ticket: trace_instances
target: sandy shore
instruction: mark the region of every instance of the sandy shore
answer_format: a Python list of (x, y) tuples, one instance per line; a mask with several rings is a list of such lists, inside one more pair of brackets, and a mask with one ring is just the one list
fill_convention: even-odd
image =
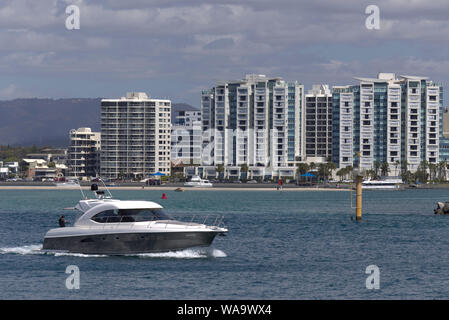
[[(247, 187), (249, 188), (241, 187), (211, 187), (209, 188), (203, 187), (201, 188), (182, 188), (185, 192), (194, 191), (271, 191), (280, 192), (275, 188), (267, 188)], [(80, 190), (76, 187), (71, 187), (59, 188), (55, 186), (0, 186), (0, 190)], [(125, 186), (121, 187), (108, 187), (109, 190), (137, 190), (170, 191), (174, 191), (177, 187), (169, 186), (154, 186), (142, 188), (143, 187), (132, 187)], [(286, 188), (283, 188), (282, 192), (301, 191), (349, 191), (349, 189), (331, 188), (302, 187), (301, 187), (290, 187)], [(90, 187), (82, 187), (83, 191), (86, 190), (90, 190)]]

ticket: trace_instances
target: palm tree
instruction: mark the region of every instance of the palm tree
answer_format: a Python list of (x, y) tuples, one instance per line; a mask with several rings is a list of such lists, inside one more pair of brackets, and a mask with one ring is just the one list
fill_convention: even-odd
[(437, 173), (438, 165), (433, 163), (429, 163), (429, 178), (432, 182), (433, 181), (436, 179)]
[(336, 173), (336, 175), (340, 178), (340, 182), (342, 182), (343, 178), (343, 175), (344, 177), (347, 173), (346, 174), (346, 169), (344, 168), (339, 169)]
[(348, 178), (347, 176), (352, 174), (353, 168), (351, 165), (349, 165), (345, 167), (346, 173), (346, 178)]
[(337, 168), (336, 164), (330, 161), (330, 162), (327, 163), (328, 175), (328, 179), (330, 175), (331, 177), (332, 175), (334, 170), (338, 169)]
[(297, 164), (297, 170), (298, 174), (302, 174), (300, 175), (307, 173), (308, 169), (309, 169), (309, 165), (307, 163), (301, 162)]
[(421, 167), (420, 174), (421, 172), (421, 182), (426, 183), (427, 183), (427, 169), (429, 168), (429, 164), (427, 160), (423, 160), (420, 165)]
[(428, 171), (427, 170), (429, 164), (427, 160), (423, 160), (421, 163), (421, 166), (424, 171)]
[(408, 170), (408, 168), (409, 164), (407, 160), (403, 160), (402, 162), (401, 160), (401, 176), (405, 176)]
[(398, 160), (394, 163), (395, 167), (395, 175), (398, 176), (398, 170), (397, 172), (398, 168), (398, 166), (399, 168), (401, 163), (400, 160)]
[(379, 170), (381, 167), (381, 162), (378, 160), (377, 159), (374, 163), (374, 168), (376, 176), (376, 179), (379, 175)]
[(438, 179), (441, 181), (445, 181), (446, 179), (446, 175), (447, 161), (445, 160), (438, 162)]
[(389, 165), (388, 162), (383, 162), (381, 165), (380, 170), (381, 168), (381, 175), (383, 176), (387, 176), (390, 171)]
[(372, 177), (374, 174), (375, 173), (373, 169), (369, 169), (365, 171), (365, 175), (364, 178), (372, 178)]
[(309, 169), (312, 170), (314, 170), (316, 168), (316, 164), (313, 162), (312, 161), (309, 165)]
[(297, 181), (299, 181), (300, 176), (307, 173), (308, 169), (309, 169), (309, 165), (308, 164), (303, 162), (299, 162), (298, 164), (297, 162), (297, 174), (298, 178)]
[(320, 163), (318, 167), (318, 175), (319, 179), (320, 179), (324, 180), (326, 175), (327, 167), (326, 169), (326, 164), (322, 163)]
[(218, 172), (219, 177), (222, 178), (221, 176), (221, 172), (222, 173), (224, 172), (224, 168), (223, 164), (218, 164), (216, 168), (215, 167), (217, 174)]
[(245, 173), (245, 179), (249, 178), (248, 177), (248, 174), (247, 174), (249, 170), (249, 168), (247, 164), (242, 164), (240, 167), (241, 173)]
[(402, 175), (402, 179), (405, 183), (409, 183), (416, 182), (417, 176), (417, 174), (414, 174), (412, 173), (408, 170), (406, 170)]

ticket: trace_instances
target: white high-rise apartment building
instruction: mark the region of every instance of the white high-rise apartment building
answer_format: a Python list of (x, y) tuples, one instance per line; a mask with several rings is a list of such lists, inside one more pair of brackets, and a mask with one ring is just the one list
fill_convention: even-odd
[(118, 99), (101, 99), (101, 176), (107, 178), (145, 178), (154, 173), (159, 172), (170, 175), (170, 152), (171, 140), (170, 136), (171, 124), (171, 100), (151, 99), (143, 92), (131, 92)]
[(249, 177), (278, 176), (294, 176), (297, 162), (305, 159), (304, 134), (304, 86), (296, 82), (286, 82), (280, 78), (270, 78), (264, 75), (249, 74), (242, 80), (221, 82), (213, 88), (202, 92), (201, 105), (203, 134), (202, 138), (203, 156), (202, 160), (204, 166), (214, 166), (223, 165), (226, 170), (237, 171), (243, 166), (248, 166)]
[(332, 123), (332, 94), (328, 85), (313, 85), (311, 90), (305, 95), (306, 111), (306, 153), (307, 161), (320, 162), (327, 162), (332, 154), (332, 134), (333, 130)]
[(178, 125), (173, 125), (171, 133), (171, 161), (176, 165), (181, 163), (185, 165), (188, 164), (192, 164), (197, 165), (201, 164), (201, 122), (197, 121), (192, 123), (188, 126)]
[(201, 112), (192, 110), (182, 110), (176, 112), (174, 123), (172, 126), (171, 135), (171, 161), (176, 165), (181, 163), (185, 165), (188, 164), (193, 164), (197, 165), (201, 164), (201, 135), (202, 131), (201, 124)]
[(400, 164), (407, 164), (408, 170), (416, 171), (423, 161), (435, 164), (439, 162), (439, 151), (440, 119), (442, 112), (442, 86), (431, 81), (424, 77), (408, 76), (399, 76), (397, 79), (394, 73), (379, 73), (378, 78), (354, 78), (360, 81), (359, 85), (333, 87), (333, 119), (334, 123), (333, 142), (333, 160), (340, 167), (358, 165), (362, 168), (367, 169), (373, 168), (376, 162), (381, 163), (387, 162), (390, 168), (396, 167)]
[(181, 110), (175, 112), (175, 116), (174, 123), (176, 125), (180, 125), (190, 127), (192, 126), (194, 122), (201, 122), (202, 119), (201, 115), (201, 111), (197, 110)]
[(70, 145), (68, 149), (68, 157), (67, 161), (68, 169), (68, 176), (75, 177), (82, 179), (90, 177), (96, 177), (99, 171), (100, 136), (100, 132), (92, 132), (90, 128), (80, 128), (76, 130), (72, 129), (69, 133), (70, 137)]
[(439, 162), (439, 140), (442, 117), (442, 88), (440, 85), (427, 80), (429, 78), (412, 76), (401, 76), (403, 91), (402, 97), (403, 97), (405, 119), (403, 121), (405, 128), (404, 152), (411, 170), (416, 170), (422, 161), (425, 160), (429, 163), (435, 164)]

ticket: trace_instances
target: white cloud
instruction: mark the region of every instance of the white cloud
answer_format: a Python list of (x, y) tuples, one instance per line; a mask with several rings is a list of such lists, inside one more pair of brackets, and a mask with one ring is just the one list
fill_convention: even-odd
[[(378, 71), (398, 68), (409, 74), (416, 72), (431, 77), (448, 78), (442, 70), (448, 69), (445, 57), (449, 52), (446, 43), (449, 39), (449, 3), (445, 0), (426, 1), (422, 0), (375, 1), (380, 9), (381, 29), (374, 31), (365, 29), (365, 8), (371, 1), (349, 0), (341, 1), (331, 0), (311, 1), (289, 0), (155, 0), (151, 1), (141, 0), (4, 0), (0, 5), (0, 43), (7, 44), (0, 47), (0, 70), (3, 74), (26, 78), (44, 76), (51, 81), (60, 82), (70, 74), (86, 79), (86, 86), (94, 79), (102, 79), (112, 91), (120, 87), (123, 80), (157, 81), (162, 78), (171, 80), (192, 82), (189, 88), (198, 88), (206, 83), (215, 84), (213, 79), (242, 78), (245, 72), (256, 72), (306, 82), (339, 81), (344, 84), (356, 75), (374, 75)], [(69, 31), (65, 29), (65, 6), (75, 4), (80, 7), (81, 29)]]

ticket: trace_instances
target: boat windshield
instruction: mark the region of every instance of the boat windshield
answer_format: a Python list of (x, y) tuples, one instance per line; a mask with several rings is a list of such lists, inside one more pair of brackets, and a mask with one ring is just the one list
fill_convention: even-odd
[(92, 217), (92, 220), (101, 223), (131, 222), (155, 221), (156, 220), (173, 220), (173, 218), (171, 217), (161, 209), (119, 209), (117, 210), (110, 210), (104, 211)]

